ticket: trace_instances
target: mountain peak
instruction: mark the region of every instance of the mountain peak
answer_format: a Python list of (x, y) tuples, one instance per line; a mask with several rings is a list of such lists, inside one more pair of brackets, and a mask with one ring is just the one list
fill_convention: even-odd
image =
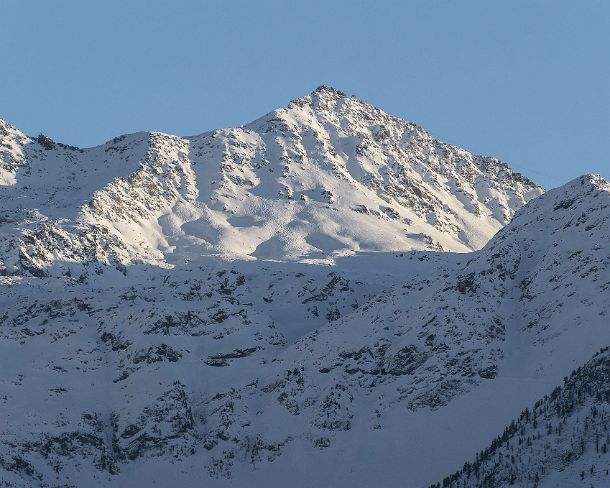
[(289, 104), (288, 108), (301, 107), (307, 105), (311, 105), (318, 108), (320, 107), (320, 102), (335, 102), (343, 98), (347, 98), (347, 95), (342, 91), (327, 85), (321, 85), (316, 88), (308, 95), (304, 95), (293, 100)]
[(610, 193), (610, 183), (604, 179), (600, 174), (584, 174), (572, 180), (560, 187), (552, 190), (548, 192), (548, 198), (554, 198), (555, 200), (563, 202), (555, 205), (556, 208), (571, 208), (567, 205), (567, 201), (572, 202), (576, 199), (583, 199), (588, 196), (596, 194), (600, 192)]
[(610, 191), (610, 183), (599, 174), (595, 173), (588, 173), (580, 176), (568, 183), (566, 186), (576, 186), (579, 184), (582, 186), (592, 186), (601, 189), (605, 189), (606, 191)]
[(311, 95), (316, 95), (331, 96), (335, 98), (342, 98), (347, 96), (345, 93), (331, 86), (325, 85), (320, 85), (313, 91)]
[[(519, 413), (610, 339), (609, 286), (610, 185), (598, 175), (585, 175), (541, 197), (542, 189), (494, 158), (486, 158), (434, 139), (424, 129), (323, 85), (287, 109), (281, 108), (247, 125), (184, 137), (155, 132), (120, 136), (94, 148), (76, 149), (43, 137), (31, 138), (0, 122), (0, 335), (2, 379), (0, 417), (8, 419), (0, 437), (0, 465), (6, 486), (56, 486), (68, 480), (75, 486), (123, 486), (228, 484), (258, 486), (286, 486), (287, 473), (305, 485), (372, 486), (376, 484), (418, 486), (455, 469)], [(506, 467), (507, 476), (538, 447), (537, 457), (547, 456), (563, 428), (565, 442), (543, 467), (550, 472), (569, 453), (581, 456), (578, 446), (605, 442), (610, 409), (592, 415), (583, 424), (576, 419), (570, 432), (564, 420), (575, 399), (606, 404), (608, 357), (602, 356), (564, 388), (563, 403), (548, 403), (538, 426), (521, 422), (528, 435), (518, 434), (508, 451), (488, 468)], [(524, 469), (521, 479), (531, 481), (538, 471)], [(591, 374), (604, 376), (587, 386)]]
[[(439, 250), (463, 252), (481, 248), (525, 203), (543, 190), (495, 159), (478, 156), (432, 138), (425, 130), (324, 84), (286, 109), (279, 109), (239, 128), (219, 130), (187, 138), (155, 133), (148, 138), (120, 136), (99, 147), (81, 150), (38, 137), (26, 156), (30, 171), (17, 173), (16, 164), (6, 165), (3, 181), (17, 186), (0, 194), (7, 209), (28, 205), (43, 216), (32, 227), (79, 240), (79, 257), (72, 256), (72, 243), (60, 244), (41, 231), (38, 237), (46, 243), (10, 234), (7, 255), (0, 254), (0, 263), (10, 263), (10, 272), (18, 272), (31, 261), (43, 266), (53, 263), (65, 248), (71, 252), (64, 259), (91, 259), (107, 263), (147, 262), (165, 266), (204, 255), (239, 256), (246, 259), (302, 260), (330, 262), (347, 253), (372, 251)], [(112, 244), (103, 253), (93, 250), (91, 235), (112, 235)], [(45, 252), (35, 259), (34, 255), (48, 246), (63, 248), (55, 254)], [(29, 200), (13, 198), (25, 192)], [(72, 227), (78, 221), (91, 227)]]

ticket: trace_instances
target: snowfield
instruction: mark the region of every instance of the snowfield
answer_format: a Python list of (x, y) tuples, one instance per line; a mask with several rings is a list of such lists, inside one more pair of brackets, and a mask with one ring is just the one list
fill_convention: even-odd
[(5, 122), (0, 123), (2, 202), (3, 213), (0, 257), (7, 273), (44, 268), (56, 262), (98, 262), (115, 266), (140, 263), (168, 266), (208, 254), (229, 258), (331, 263), (334, 256), (370, 251), (441, 250), (465, 252), (481, 248), (528, 200), (543, 193), (541, 188), (495, 159), (480, 157), (433, 139), (425, 130), (333, 89), (321, 86), (315, 92), (240, 128), (219, 130), (189, 138), (156, 133), (120, 136), (99, 147), (84, 150), (55, 143), (47, 138), (29, 138)]
[(60, 144), (45, 137), (32, 138), (0, 120), (0, 417), (0, 486), (256, 486), (411, 487), (590, 486), (610, 484), (607, 431), (609, 408), (608, 358), (610, 299), (610, 185), (597, 175), (584, 176), (547, 192), (496, 159), (477, 156), (433, 139), (426, 131), (332, 88), (322, 87), (245, 126), (188, 137), (142, 133), (118, 137), (103, 145), (85, 150)]

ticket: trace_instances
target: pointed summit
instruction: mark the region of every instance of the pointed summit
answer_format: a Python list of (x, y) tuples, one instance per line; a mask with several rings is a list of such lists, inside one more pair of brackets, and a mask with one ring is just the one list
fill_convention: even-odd
[(334, 97), (346, 97), (347, 95), (343, 92), (333, 87), (325, 85), (319, 85), (312, 93), (312, 95), (316, 94), (323, 95), (330, 95)]
[(593, 186), (600, 189), (604, 189), (608, 190), (610, 183), (603, 177), (599, 174), (595, 173), (590, 173), (581, 176), (571, 181), (566, 185), (572, 185), (576, 186), (578, 183), (582, 186)]
[(293, 108), (294, 106), (301, 107), (313, 103), (317, 106), (320, 100), (331, 101), (335, 101), (343, 98), (347, 98), (347, 95), (342, 91), (327, 85), (320, 85), (311, 92), (310, 94), (299, 97), (290, 102), (288, 108)]
[[(29, 259), (40, 249), (53, 248), (54, 252), (39, 253), (35, 266), (47, 266), (65, 251), (64, 259), (80, 259), (88, 255), (105, 262), (130, 263), (136, 261), (166, 265), (176, 260), (211, 255), (280, 260), (331, 260), (347, 253), (369, 251), (441, 250), (463, 252), (479, 249), (530, 199), (541, 194), (542, 189), (494, 158), (485, 158), (437, 140), (421, 128), (325, 84), (304, 97), (247, 125), (184, 138), (157, 133), (144, 137), (121, 137), (95, 148), (80, 150), (39, 137), (28, 152), (29, 172), (16, 173), (14, 164), (4, 170), (4, 182), (17, 185), (13, 191), (31, 195), (28, 200), (17, 200), (6, 191), (6, 208), (28, 205), (41, 214), (40, 227), (78, 242), (79, 258), (74, 258), (70, 246), (48, 238), (46, 234), (26, 240), (4, 233), (7, 246), (0, 246), (0, 263)], [(101, 253), (92, 248), (90, 236), (98, 233), (112, 235), (111, 245)], [(73, 227), (73, 222), (86, 222), (89, 227)], [(21, 254), (2, 256), (2, 249)], [(159, 227), (159, 219), (169, 224)]]

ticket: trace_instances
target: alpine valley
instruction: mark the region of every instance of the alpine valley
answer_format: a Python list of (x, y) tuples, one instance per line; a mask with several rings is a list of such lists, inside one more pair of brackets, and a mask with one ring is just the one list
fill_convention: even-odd
[(0, 119), (0, 487), (351, 487), (610, 487), (610, 184), (597, 175), (586, 175), (547, 192), (503, 163), (436, 140), (423, 129), (335, 89), (324, 86), (246, 125), (185, 138), (156, 132), (124, 135), (88, 150), (56, 142), (46, 136), (30, 137)]

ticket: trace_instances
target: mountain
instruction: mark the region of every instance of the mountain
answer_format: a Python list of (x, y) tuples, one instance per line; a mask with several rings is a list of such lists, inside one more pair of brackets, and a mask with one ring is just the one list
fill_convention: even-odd
[(101, 146), (86, 150), (55, 143), (47, 137), (30, 138), (3, 121), (0, 125), (0, 182), (4, 183), (0, 196), (3, 213), (0, 252), (0, 262), (5, 273), (42, 273), (54, 264), (103, 263), (121, 268), (134, 262), (168, 266), (206, 254), (243, 259), (264, 259), (332, 262), (333, 256), (365, 251), (443, 250), (463, 252), (481, 248), (525, 202), (543, 193), (541, 188), (495, 159), (472, 155), (463, 149), (436, 141), (423, 129), (331, 88), (323, 87), (241, 128), (224, 129), (187, 138), (158, 133), (144, 133), (118, 137)]
[[(249, 486), (426, 487), (445, 479), (453, 486), (501, 486), (508, 479), (525, 485), (566, 486), (585, 470), (588, 482), (603, 484), (603, 428), (607, 358), (609, 306), (610, 184), (597, 175), (584, 176), (547, 192), (498, 163), (432, 140), (423, 130), (325, 86), (248, 126), (188, 138), (137, 133), (89, 150), (62, 146), (44, 137), (29, 138), (5, 123), (2, 130), (2, 274), (0, 278), (0, 417), (0, 481), (5, 486)], [(410, 219), (399, 232), (423, 232), (432, 239), (389, 241), (397, 220), (352, 209), (366, 197), (367, 209), (381, 209), (380, 199)], [(373, 140), (377, 157), (349, 156), (348, 134), (375, 134), (381, 120), (395, 142)], [(296, 133), (306, 151), (302, 164), (283, 159), (279, 141), (296, 148)], [(304, 183), (323, 183), (333, 198), (321, 202), (299, 192)], [(367, 186), (357, 172), (373, 165), (384, 175), (382, 186)], [(432, 205), (439, 219), (416, 219), (421, 205)], [(305, 141), (305, 124), (318, 132), (320, 147)], [(540, 434), (542, 422), (555, 433), (552, 442)], [(478, 214), (468, 209), (466, 193), (477, 203)], [(349, 235), (340, 249), (326, 244)], [(315, 234), (317, 251), (305, 246)], [(397, 173), (409, 173), (397, 189)], [(516, 456), (506, 467), (506, 449)], [(280, 193), (280, 182), (293, 191)], [(286, 178), (277, 173), (286, 164)]]

